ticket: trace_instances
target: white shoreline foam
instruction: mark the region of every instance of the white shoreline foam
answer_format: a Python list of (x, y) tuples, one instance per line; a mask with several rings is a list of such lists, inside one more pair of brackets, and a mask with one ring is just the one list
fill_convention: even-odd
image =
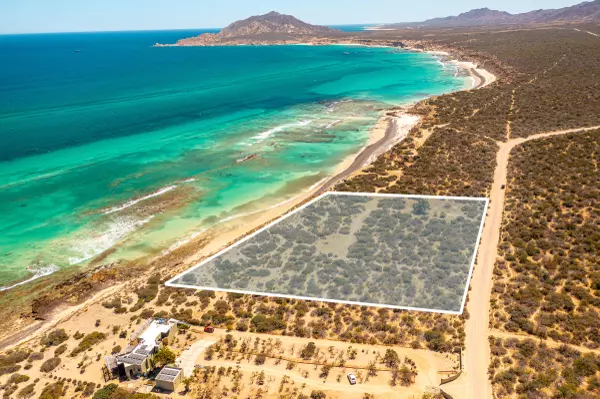
[(43, 277), (50, 275), (59, 270), (58, 266), (51, 264), (51, 265), (40, 267), (42, 268), (37, 269), (32, 277), (26, 280), (13, 284), (14, 285), (0, 287), (0, 292), (9, 290), (18, 286), (23, 285), (30, 282)]
[(154, 217), (151, 216), (145, 219), (135, 220), (132, 218), (119, 218), (114, 221), (105, 232), (96, 237), (92, 237), (88, 240), (81, 242), (72, 249), (77, 252), (83, 256), (77, 257), (68, 257), (69, 265), (76, 265), (91, 259), (116, 245), (127, 235), (150, 221)]
[(162, 255), (167, 255), (179, 248), (187, 244), (204, 232), (207, 230), (203, 229), (199, 231), (192, 234), (188, 237), (180, 240), (173, 244), (168, 248), (162, 251)]
[[(172, 185), (160, 189), (148, 195), (131, 200), (119, 206), (111, 208), (102, 213), (106, 215), (114, 213), (128, 208), (142, 201), (161, 195), (170, 191), (176, 188), (176, 185)], [(193, 180), (187, 179), (191, 181)]]
[(310, 124), (314, 120), (302, 120), (295, 123), (286, 124), (282, 125), (276, 127), (260, 133), (252, 137), (258, 142), (262, 141), (271, 136), (272, 134), (280, 132), (290, 128), (304, 126)]

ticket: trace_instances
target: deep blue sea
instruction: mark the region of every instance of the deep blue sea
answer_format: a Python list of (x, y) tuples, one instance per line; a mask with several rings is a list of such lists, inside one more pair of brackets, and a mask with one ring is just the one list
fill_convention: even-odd
[(169, 43), (204, 32), (198, 31), (172, 31), (12, 35), (0, 36), (0, 287), (67, 267), (82, 267), (99, 255), (110, 253), (109, 261), (160, 253), (224, 220), (288, 200), (330, 175), (341, 161), (358, 152), (365, 144), (380, 111), (391, 104), (407, 104), (431, 95), (462, 89), (470, 83), (452, 67), (444, 65), (431, 55), (392, 49), (341, 46), (179, 47), (154, 48), (153, 43)]

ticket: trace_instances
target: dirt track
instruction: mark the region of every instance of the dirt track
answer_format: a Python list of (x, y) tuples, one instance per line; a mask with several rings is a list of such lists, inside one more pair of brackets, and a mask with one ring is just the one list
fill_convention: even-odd
[[(202, 358), (196, 359), (196, 363), (206, 366), (239, 366), (246, 374), (257, 373), (263, 371), (270, 377), (280, 378), (286, 376), (299, 384), (304, 384), (311, 389), (321, 389), (333, 392), (346, 399), (362, 398), (365, 393), (375, 394), (378, 398), (387, 399), (407, 399), (420, 398), (424, 393), (433, 390), (439, 383), (442, 370), (451, 370), (456, 361), (447, 355), (422, 349), (414, 349), (396, 346), (370, 345), (320, 339), (313, 339), (288, 336), (267, 337), (256, 333), (245, 333), (234, 331), (229, 333), (237, 339), (264, 337), (281, 341), (286, 352), (283, 358), (290, 357), (289, 348), (296, 348), (297, 352), (310, 341), (314, 342), (319, 348), (335, 348), (343, 351), (350, 347), (355, 348), (358, 352), (357, 359), (350, 361), (343, 367), (334, 366), (330, 377), (325, 384), (322, 378), (316, 377), (316, 370), (321, 367), (296, 361), (297, 367), (292, 370), (286, 370), (287, 359), (276, 365), (269, 358), (265, 364), (256, 365), (249, 360), (234, 361), (215, 358), (208, 362)], [(355, 385), (349, 385), (345, 378), (348, 372), (358, 372), (351, 364), (367, 366), (370, 354), (376, 351), (383, 353), (390, 348), (396, 350), (401, 358), (408, 357), (415, 362), (418, 372), (414, 384), (409, 387), (396, 386), (392, 388), (389, 384), (389, 371), (380, 371), (376, 377), (370, 378), (368, 383), (359, 383)], [(226, 335), (226, 331), (222, 329), (216, 329), (216, 333), (211, 337), (215, 340)], [(307, 379), (298, 372), (299, 367), (311, 371), (311, 375)], [(338, 382), (334, 378), (340, 371), (344, 376), (343, 380)]]
[(516, 146), (528, 141), (573, 133), (579, 133), (599, 129), (600, 126), (581, 128), (542, 133), (523, 138), (517, 138), (504, 142), (498, 142), (499, 148), (497, 155), (497, 163), (490, 195), (490, 202), (476, 262), (471, 281), (467, 309), (470, 316), (466, 323), (466, 330), (464, 362), (464, 372), (459, 379), (445, 386), (444, 390), (450, 394), (456, 399), (481, 399), (492, 398), (492, 387), (488, 377), (488, 371), (490, 360), (490, 349), (488, 339), (490, 334), (489, 325), (490, 300), (494, 265), (498, 254), (497, 250), (504, 207), (505, 192), (501, 187), (507, 183), (507, 168), (511, 150)]

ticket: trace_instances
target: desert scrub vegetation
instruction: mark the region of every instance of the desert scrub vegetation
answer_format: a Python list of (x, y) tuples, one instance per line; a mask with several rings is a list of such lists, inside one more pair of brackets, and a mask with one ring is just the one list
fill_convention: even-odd
[(514, 148), (509, 167), (504, 220), (499, 247), (501, 258), (496, 264), (492, 303), (492, 327), (511, 331), (522, 331), (543, 338), (548, 337), (556, 341), (596, 348), (600, 347), (600, 273), (597, 267), (600, 263), (600, 234), (598, 228), (600, 217), (600, 183), (598, 167), (600, 160), (600, 131), (567, 135), (529, 142)]
[[(416, 348), (429, 348), (443, 352), (452, 351), (463, 346), (464, 334), (463, 319), (468, 316), (467, 312), (460, 316), (436, 314), (427, 312), (412, 312), (354, 305), (345, 305), (321, 302), (217, 292), (207, 290), (197, 291), (186, 289), (177, 289), (178, 293), (187, 297), (187, 301), (178, 307), (171, 303), (168, 311), (162, 311), (161, 317), (173, 317), (197, 326), (211, 325), (241, 331), (259, 332), (277, 335), (288, 335), (307, 338), (329, 338), (353, 343), (398, 345)], [(438, 333), (428, 341), (426, 333), (434, 331)], [(172, 289), (161, 287), (160, 291)]]
[(41, 365), (40, 370), (42, 372), (47, 373), (53, 370), (60, 365), (61, 361), (62, 360), (58, 357), (55, 357), (48, 359)]
[[(340, 183), (335, 187), (336, 191), (373, 192), (430, 195), (484, 196), (489, 192), (495, 165), (495, 157), (498, 147), (480, 128), (469, 129), (461, 124), (462, 119), (474, 114), (477, 109), (495, 101), (494, 96), (482, 95), (482, 91), (454, 93), (423, 101), (415, 106), (411, 112), (421, 115), (423, 120), (420, 125), (412, 129), (407, 138), (396, 145), (355, 176)], [(495, 131), (490, 122), (486, 124), (491, 132), (504, 129), (504, 119)], [(459, 115), (455, 114), (457, 104), (465, 104)], [(454, 111), (445, 113), (446, 109)]]
[[(345, 195), (327, 195), (295, 214), (233, 248), (177, 279), (175, 283), (196, 286), (215, 286), (225, 289), (241, 289), (250, 291), (392, 305), (460, 312), (468, 275), (485, 207), (485, 201), (386, 197), (369, 197)], [(277, 318), (257, 317), (250, 320), (257, 332), (282, 329), (285, 323)], [(215, 305), (216, 313), (225, 313), (218, 310), (219, 301)]]
[(21, 363), (28, 359), (31, 352), (23, 349), (17, 349), (15, 350), (9, 350), (4, 354), (0, 355), (0, 376), (13, 373), (21, 369)]
[(38, 399), (59, 399), (66, 393), (68, 389), (63, 381), (59, 381), (45, 386)]
[(75, 356), (90, 349), (97, 344), (102, 341), (106, 338), (106, 334), (99, 332), (95, 331), (88, 334), (83, 337), (76, 348), (75, 347), (69, 356)]
[[(467, 31), (463, 28), (438, 31), (402, 32), (407, 41), (424, 44), (426, 48), (447, 50), (461, 59), (475, 60), (498, 75), (500, 79), (491, 86), (476, 90), (451, 93), (422, 101), (410, 111), (423, 117), (421, 125), (413, 129), (406, 138), (364, 170), (336, 187), (338, 191), (374, 191), (417, 194), (473, 196), (485, 196), (489, 191), (495, 165), (496, 142), (548, 131), (600, 125), (600, 69), (596, 67), (600, 62), (597, 38), (568, 28), (559, 27), (551, 29), (492, 32), (484, 30)], [(507, 134), (507, 122), (510, 122), (510, 135)], [(429, 134), (429, 138), (423, 143), (419, 141)]]
[[(226, 396), (237, 397), (242, 397), (241, 392), (245, 391), (243, 397), (255, 399), (271, 396), (275, 392), (267, 385), (275, 383), (276, 397), (288, 399), (333, 399), (339, 396), (335, 394), (329, 394), (322, 390), (308, 390), (305, 384), (297, 383), (286, 375), (279, 379), (273, 376), (268, 376), (265, 371), (248, 373), (243, 371), (240, 366), (232, 367), (226, 367), (206, 366), (201, 369), (189, 383), (189, 392), (192, 397), (199, 399), (209, 399)], [(363, 399), (375, 399), (370, 395), (366, 394)]]
[(315, 370), (319, 369), (318, 376), (325, 383), (330, 375), (334, 373), (338, 374), (338, 383), (347, 368), (351, 370), (356, 367), (359, 383), (369, 382), (369, 378), (377, 376), (379, 372), (386, 373), (390, 386), (403, 386), (407, 387), (413, 384), (418, 373), (415, 362), (406, 356), (402, 359), (394, 349), (388, 348), (382, 354), (379, 350), (365, 351), (368, 358), (368, 366), (363, 359), (363, 367), (352, 364), (359, 352), (349, 344), (346, 348), (326, 347), (319, 347), (312, 341), (301, 347), (287, 346), (279, 339), (275, 338), (262, 339), (258, 337), (235, 338), (232, 334), (228, 334), (210, 347), (205, 351), (205, 360), (210, 361), (214, 359), (220, 360), (224, 359), (240, 365), (243, 361), (252, 362), (256, 365), (263, 365), (268, 361), (276, 366), (285, 360), (287, 371), (294, 370), (307, 377), (306, 368), (300, 371), (298, 367), (304, 367), (308, 365), (310, 369)]
[[(428, 39), (431, 43), (451, 48), (468, 57), (472, 53), (474, 60), (483, 54), (499, 61), (509, 73), (510, 77), (500, 84), (496, 84), (490, 91), (503, 94), (505, 104), (515, 88), (515, 98), (514, 111), (511, 116), (513, 137), (525, 137), (539, 132), (600, 125), (600, 93), (598, 86), (600, 79), (600, 70), (596, 67), (600, 61), (597, 38), (574, 30), (570, 27), (558, 27), (551, 29), (537, 29), (496, 32), (481, 32), (466, 35), (460, 32)], [(508, 116), (508, 107), (498, 106), (492, 113)]]
[(64, 329), (57, 329), (45, 335), (44, 335), (40, 341), (41, 345), (48, 347), (53, 346), (57, 346), (68, 340), (69, 338), (68, 334), (66, 333)]
[(117, 384), (111, 383), (96, 391), (92, 399), (159, 399), (158, 395), (151, 394), (133, 393), (126, 389), (120, 388)]
[(35, 392), (35, 383), (30, 383), (32, 384), (27, 385), (18, 391), (16, 396), (20, 399), (27, 399), (32, 398)]
[(492, 360), (489, 371), (495, 393), (497, 398), (533, 398), (537, 399), (550, 398), (588, 399), (600, 397), (600, 356), (595, 353), (582, 353), (565, 345), (557, 348), (550, 348), (543, 343), (532, 339), (503, 339), (490, 337)]

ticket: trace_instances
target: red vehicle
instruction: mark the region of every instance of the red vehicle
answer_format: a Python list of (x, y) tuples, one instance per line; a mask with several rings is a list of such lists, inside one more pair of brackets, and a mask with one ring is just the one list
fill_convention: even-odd
[(214, 327), (210, 326), (205, 326), (204, 328), (204, 332), (209, 333), (213, 333), (214, 331)]

